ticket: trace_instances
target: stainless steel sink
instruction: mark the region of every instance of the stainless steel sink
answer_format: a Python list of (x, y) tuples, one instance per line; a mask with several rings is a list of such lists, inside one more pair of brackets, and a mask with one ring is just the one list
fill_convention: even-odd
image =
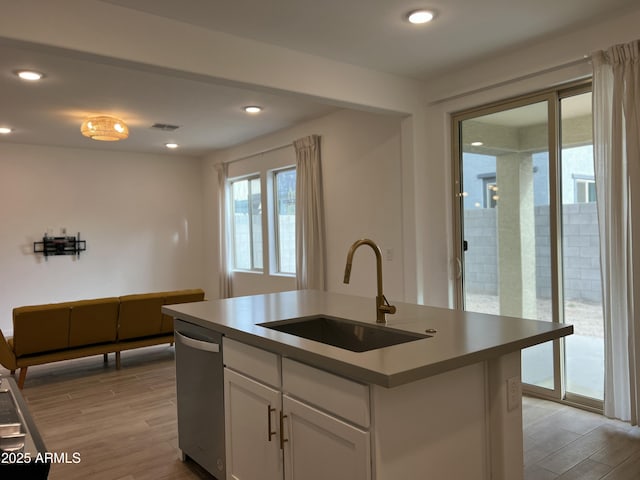
[(315, 316), (296, 319), (270, 322), (259, 324), (264, 327), (355, 352), (363, 352), (427, 338), (431, 335), (402, 331), (383, 326), (368, 324), (342, 319), (323, 316)]

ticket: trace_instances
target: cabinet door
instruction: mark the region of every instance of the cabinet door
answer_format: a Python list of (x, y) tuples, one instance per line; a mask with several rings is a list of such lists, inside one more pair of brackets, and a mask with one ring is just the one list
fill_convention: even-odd
[(370, 434), (284, 394), (283, 400), (284, 426), (283, 434), (286, 440), (284, 445), (285, 465), (285, 480), (371, 480)]
[(281, 396), (280, 392), (226, 368), (225, 369), (225, 411), (227, 474), (227, 480), (282, 480), (282, 457), (279, 443), (278, 428)]

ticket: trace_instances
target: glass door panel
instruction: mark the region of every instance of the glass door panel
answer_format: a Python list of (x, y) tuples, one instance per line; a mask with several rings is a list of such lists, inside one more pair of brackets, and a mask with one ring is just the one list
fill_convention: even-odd
[(603, 401), (604, 379), (604, 349), (598, 225), (597, 220), (594, 172), (591, 103), (591, 91), (560, 99), (561, 124), (562, 203), (564, 295), (564, 322), (574, 325), (574, 334), (565, 339), (565, 366), (566, 392)]
[[(463, 259), (463, 300), (465, 310), (547, 321), (553, 321), (552, 306), (552, 280), (550, 225), (550, 166), (548, 130), (549, 102), (545, 100), (461, 121), (462, 232), (465, 248)], [(522, 356), (522, 382), (554, 390), (555, 378), (553, 343), (549, 342), (524, 350)]]

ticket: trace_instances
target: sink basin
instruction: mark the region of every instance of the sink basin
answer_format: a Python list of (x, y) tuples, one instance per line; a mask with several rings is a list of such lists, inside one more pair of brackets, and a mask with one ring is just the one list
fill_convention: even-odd
[(392, 329), (388, 327), (323, 316), (317, 316), (298, 319), (287, 320), (263, 323), (258, 325), (307, 339), (341, 348), (355, 352), (363, 352), (414, 341), (430, 337), (430, 335), (408, 332)]

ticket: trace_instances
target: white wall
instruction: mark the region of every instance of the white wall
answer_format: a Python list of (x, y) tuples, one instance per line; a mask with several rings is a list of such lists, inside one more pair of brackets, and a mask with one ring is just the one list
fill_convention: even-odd
[[(298, 52), (292, 49), (262, 44), (254, 41), (204, 29), (96, 0), (59, 0), (55, 5), (39, 0), (25, 0), (4, 5), (3, 14), (0, 18), (0, 30), (3, 38), (54, 46), (102, 56), (102, 61), (132, 61), (145, 66), (171, 69), (172, 75), (197, 76), (214, 82), (235, 83), (263, 88), (279, 93), (308, 96), (339, 106), (378, 112), (414, 113), (420, 110), (427, 93), (422, 82)], [(413, 222), (421, 222), (420, 211), (413, 206), (414, 184), (424, 163), (423, 122), (405, 121), (402, 130), (402, 159), (398, 168), (403, 171), (402, 212), (395, 212), (396, 217), (405, 216), (403, 231), (397, 233), (403, 238), (404, 254), (396, 263), (403, 272), (402, 285), (405, 300), (422, 299), (422, 272), (417, 270), (416, 245), (420, 245)], [(215, 253), (207, 249), (206, 270), (212, 272)], [(204, 193), (209, 200), (216, 194), (205, 185)], [(214, 171), (203, 171), (203, 179), (215, 175)], [(205, 202), (205, 213), (209, 219), (213, 213)], [(207, 231), (210, 238), (215, 237), (215, 232)], [(140, 32), (144, 32), (145, 41), (141, 41)]]
[[(0, 217), (2, 221), (0, 240), (0, 328), (10, 336), (12, 329), (12, 308), (16, 306), (183, 288), (203, 288), (204, 268), (200, 260), (203, 248), (201, 160), (178, 156), (116, 153), (102, 151), (7, 144), (0, 144)], [(65, 226), (69, 235), (79, 233), (87, 242), (87, 250), (77, 259), (72, 256), (45, 257), (33, 253), (33, 241), (40, 241), (49, 227), (57, 236)]]
[[(347, 251), (351, 244), (359, 238), (370, 237), (384, 249), (392, 249), (392, 259), (383, 261), (385, 293), (389, 299), (404, 299), (402, 218), (401, 159), (401, 144), (400, 140), (401, 118), (397, 116), (374, 114), (349, 110), (340, 111), (212, 155), (204, 163), (205, 172), (213, 172), (213, 163), (233, 160), (287, 144), (306, 135), (317, 134), (321, 136), (322, 168), (326, 214), (327, 256), (327, 290), (373, 297), (376, 291), (374, 253), (367, 247), (361, 247), (355, 257), (350, 285), (342, 284)], [(216, 245), (206, 263), (211, 265), (217, 262), (217, 217), (212, 210), (207, 216), (207, 244)], [(206, 209), (211, 209), (217, 189), (215, 173), (204, 175), (211, 179), (205, 189), (209, 191)], [(252, 280), (250, 284), (234, 285), (234, 295), (252, 294), (257, 287)], [(207, 279), (207, 289), (212, 292), (217, 291), (218, 280), (214, 269)], [(294, 282), (289, 285), (274, 281), (265, 288), (273, 291), (295, 287)]]

